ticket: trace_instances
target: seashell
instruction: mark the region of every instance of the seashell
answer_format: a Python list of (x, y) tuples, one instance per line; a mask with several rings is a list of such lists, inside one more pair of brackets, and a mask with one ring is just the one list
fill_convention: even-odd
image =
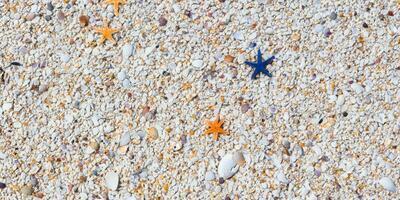
[(174, 142), (172, 148), (172, 150), (176, 152), (177, 151), (181, 150), (183, 148), (183, 144), (180, 142)]
[(86, 27), (84, 26), (88, 26), (89, 22), (89, 17), (85, 15), (81, 15), (79, 18), (79, 22), (81, 26)]
[(245, 158), (244, 157), (242, 152), (238, 151), (234, 153), (233, 156), (234, 161), (241, 166), (243, 166), (246, 162)]
[(390, 178), (386, 177), (382, 177), (379, 181), (380, 185), (387, 190), (391, 192), (396, 192), (396, 187), (394, 183)]
[(231, 178), (238, 170), (239, 169), (239, 165), (235, 162), (234, 157), (232, 154), (226, 154), (221, 160), (218, 167), (218, 176), (226, 180), (227, 179)]
[(107, 173), (105, 177), (105, 182), (108, 189), (109, 187), (109, 189), (114, 191), (117, 190), (119, 182), (119, 175), (117, 173), (113, 172), (108, 172), (110, 173)]

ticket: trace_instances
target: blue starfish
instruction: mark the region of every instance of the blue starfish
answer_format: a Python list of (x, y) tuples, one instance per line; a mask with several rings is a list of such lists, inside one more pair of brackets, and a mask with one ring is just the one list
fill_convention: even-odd
[(275, 56), (273, 56), (269, 58), (265, 61), (263, 61), (262, 56), (260, 49), (259, 48), (257, 57), (257, 61), (256, 63), (254, 62), (245, 61), (245, 65), (246, 64), (250, 66), (255, 69), (251, 77), (251, 79), (256, 79), (256, 76), (260, 73), (262, 73), (268, 76), (268, 77), (272, 77), (272, 75), (266, 68), (266, 66), (272, 63), (275, 58)]

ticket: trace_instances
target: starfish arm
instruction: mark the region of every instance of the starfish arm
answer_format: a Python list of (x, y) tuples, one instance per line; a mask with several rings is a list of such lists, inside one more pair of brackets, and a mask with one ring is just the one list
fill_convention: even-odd
[(216, 140), (218, 140), (218, 133), (214, 133), (213, 135), (213, 139)]
[(257, 63), (246, 61), (245, 60), (245, 64), (251, 66), (249, 67), (256, 68), (257, 67)]
[(261, 72), (264, 74), (268, 76), (268, 77), (272, 77), (272, 74), (266, 69), (265, 69)]
[(271, 64), (275, 58), (275, 56), (273, 56), (269, 58), (265, 61), (263, 63), (264, 66)]
[(120, 29), (110, 29), (111, 34), (118, 32), (119, 32)]
[(114, 13), (117, 17), (119, 15), (119, 11), (118, 6), (114, 6)]
[(101, 44), (103, 44), (105, 40), (106, 39), (102, 36), (99, 42)]
[(253, 80), (255, 80), (259, 72), (257, 71), (259, 70), (255, 70), (252, 75), (251, 78)]
[(98, 33), (102, 33), (103, 31), (103, 29), (101, 28), (94, 28), (94, 31)]
[(261, 51), (259, 48), (257, 55), (258, 53), (257, 57), (257, 61), (258, 63), (262, 63), (262, 56)]

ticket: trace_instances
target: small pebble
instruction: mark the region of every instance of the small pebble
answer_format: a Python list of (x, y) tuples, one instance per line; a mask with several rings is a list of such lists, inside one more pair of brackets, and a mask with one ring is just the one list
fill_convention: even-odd
[(119, 175), (117, 173), (113, 172), (108, 172), (105, 177), (105, 180), (107, 188), (109, 188), (109, 189), (114, 191), (117, 190), (119, 182)]
[(1, 182), (0, 183), (0, 189), (2, 189), (6, 188), (6, 184)]
[(60, 60), (65, 63), (66, 63), (70, 60), (70, 56), (66, 54), (60, 54), (59, 57), (60, 55)]
[(193, 62), (192, 60), (192, 65), (197, 68), (199, 69), (203, 68), (203, 60), (194, 60)]
[(65, 19), (65, 14), (61, 11), (60, 10), (57, 14), (57, 19), (61, 21), (64, 21)]
[(79, 17), (79, 22), (82, 27), (88, 26), (89, 22), (89, 17), (85, 15), (83, 15)]
[(52, 3), (50, 2), (49, 1), (46, 5), (47, 10), (52, 11), (54, 10), (54, 7)]
[(122, 135), (119, 142), (120, 146), (123, 146), (129, 144), (131, 137), (131, 136), (129, 132), (126, 132), (126, 133)]
[(34, 176), (30, 176), (30, 181), (32, 186), (34, 187), (38, 185), (38, 181), (36, 177)]
[(206, 171), (205, 178), (206, 181), (210, 181), (215, 179), (215, 175), (212, 171), (208, 171), (207, 173)]
[(241, 107), (241, 111), (242, 113), (246, 113), (250, 108), (250, 105), (248, 103), (244, 103)]
[(168, 22), (166, 18), (162, 16), (161, 16), (158, 21), (160, 26), (165, 26), (167, 23)]
[(117, 79), (120, 81), (122, 81), (126, 79), (127, 77), (126, 72), (124, 71), (120, 71), (117, 75)]
[(123, 79), (122, 86), (125, 88), (129, 88), (131, 85), (131, 83), (129, 79), (125, 79), (124, 81)]
[(33, 189), (31, 185), (26, 185), (22, 187), (20, 191), (22, 195), (23, 194), (24, 196), (28, 196), (32, 195), (33, 191)]
[(53, 18), (49, 15), (46, 15), (45, 18), (46, 21), (49, 21)]
[(388, 16), (394, 16), (394, 15), (393, 11), (388, 11)]
[(32, 21), (36, 16), (34, 13), (30, 13), (26, 16), (26, 20), (28, 21)]
[(330, 19), (332, 20), (336, 20), (337, 18), (337, 13), (336, 12), (332, 12), (330, 15)]
[(132, 55), (133, 51), (133, 45), (129, 44), (127, 44), (123, 46), (122, 49), (122, 56), (124, 60), (126, 60)]
[(368, 24), (364, 22), (362, 26), (365, 28), (368, 28)]
[(323, 32), (324, 28), (324, 26), (320, 24), (317, 24), (314, 29), (315, 32), (319, 33)]
[(239, 40), (244, 40), (244, 37), (242, 32), (237, 32), (233, 34), (234, 39)]
[(220, 184), (223, 184), (225, 182), (224, 178), (220, 177), (218, 180), (219, 185)]
[(232, 63), (234, 60), (236, 58), (230, 55), (226, 55), (225, 57), (224, 55), (224, 61), (227, 62)]

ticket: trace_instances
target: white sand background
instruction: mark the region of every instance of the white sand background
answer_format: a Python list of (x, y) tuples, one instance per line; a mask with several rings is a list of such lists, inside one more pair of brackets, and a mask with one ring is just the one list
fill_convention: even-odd
[[(273, 0), (200, 1), (170, 0), (127, 0), (126, 4), (120, 6), (120, 15), (114, 16), (113, 7), (99, 0), (53, 1), (54, 9), (50, 11), (45, 0), (0, 0), (0, 66), (4, 71), (0, 75), (0, 199), (36, 199), (183, 199), (395, 199), (399, 197), (400, 175), (400, 99), (399, 4), (393, 0), (382, 1), (354, 0), (344, 1), (310, 0), (295, 1)], [(257, 80), (250, 80), (252, 69), (243, 62), (247, 60), (254, 61), (258, 49), (262, 50), (264, 59), (275, 54), (276, 61), (267, 67), (274, 77), (260, 75)], [(205, 133), (205, 120), (214, 120), (219, 113), (224, 119), (224, 128), (230, 135), (221, 135), (217, 141)], [(117, 43), (99, 44), (100, 35), (94, 32), (94, 28), (103, 26), (103, 21), (120, 31), (113, 36)], [(89, 26), (81, 26), (78, 19), (82, 15), (89, 16)], [(227, 174), (233, 177), (221, 179)]]

